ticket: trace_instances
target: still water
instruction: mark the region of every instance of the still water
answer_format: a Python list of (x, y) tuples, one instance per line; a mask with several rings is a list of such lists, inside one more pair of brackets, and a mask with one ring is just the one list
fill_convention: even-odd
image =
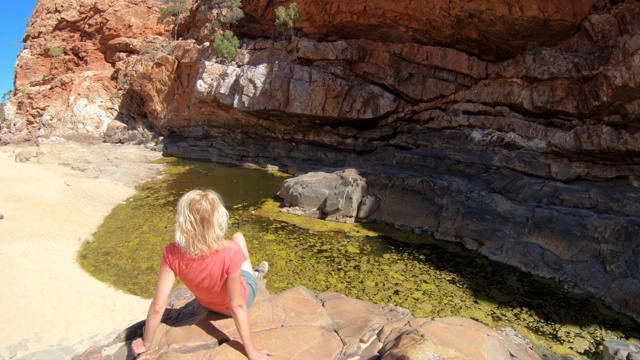
[(284, 178), (262, 170), (166, 158), (166, 175), (161, 179), (148, 182), (140, 187), (137, 195), (117, 207), (94, 235), (95, 242), (85, 245), (80, 254), (80, 264), (97, 278), (133, 294), (149, 297), (153, 295), (162, 248), (171, 241), (176, 202), (186, 191), (196, 188), (212, 188), (221, 194), (231, 215), (230, 232), (242, 231), (246, 236), (254, 265), (264, 260), (269, 262), (270, 270), (266, 277), (268, 290), (276, 293), (302, 284), (314, 292), (336, 291), (348, 296), (383, 305), (389, 303), (411, 310), (415, 317), (461, 316), (471, 318), (494, 328), (512, 327), (534, 344), (534, 350), (551, 358), (563, 353), (579, 358), (598, 359), (604, 340), (614, 338), (637, 340), (640, 336), (640, 325), (632, 319), (617, 313), (594, 298), (567, 292), (557, 283), (528, 274), (509, 266), (493, 262), (458, 244), (438, 241), (426, 234), (418, 235), (378, 224), (339, 224), (278, 213), (280, 204), (276, 195)]

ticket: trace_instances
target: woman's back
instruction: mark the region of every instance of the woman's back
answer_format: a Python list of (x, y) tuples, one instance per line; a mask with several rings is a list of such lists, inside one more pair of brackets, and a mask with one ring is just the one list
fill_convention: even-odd
[[(238, 271), (246, 259), (244, 252), (237, 244), (231, 241), (225, 240), (222, 247), (208, 254), (198, 256), (193, 258), (186, 255), (174, 241), (165, 247), (162, 260), (164, 265), (170, 268), (174, 273), (189, 289), (203, 306), (208, 309), (224, 313), (230, 313), (226, 282), (228, 275)], [(246, 301), (248, 295), (248, 290), (246, 282), (242, 280), (242, 294)]]

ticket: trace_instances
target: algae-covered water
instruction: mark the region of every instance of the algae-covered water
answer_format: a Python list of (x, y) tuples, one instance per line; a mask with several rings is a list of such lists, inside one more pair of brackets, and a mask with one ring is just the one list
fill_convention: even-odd
[(534, 343), (534, 350), (553, 358), (557, 353), (598, 360), (604, 340), (615, 338), (640, 341), (640, 325), (632, 319), (615, 312), (594, 298), (567, 292), (558, 283), (528, 274), (509, 266), (491, 261), (459, 244), (437, 241), (426, 234), (418, 235), (378, 224), (341, 224), (280, 213), (276, 195), (284, 178), (262, 170), (172, 159), (166, 159), (166, 174), (162, 179), (147, 182), (138, 189), (138, 194), (116, 208), (94, 235), (94, 242), (85, 245), (79, 256), (81, 265), (97, 278), (136, 295), (151, 297), (155, 288), (162, 249), (172, 240), (175, 206), (182, 193), (195, 188), (212, 188), (222, 195), (231, 214), (230, 232), (241, 231), (245, 234), (254, 265), (266, 259), (270, 265), (266, 288), (276, 293), (302, 284), (314, 292), (336, 291), (348, 296), (383, 305), (389, 303), (411, 310), (415, 317), (434, 317), (457, 316), (469, 317), (494, 328), (511, 327)]

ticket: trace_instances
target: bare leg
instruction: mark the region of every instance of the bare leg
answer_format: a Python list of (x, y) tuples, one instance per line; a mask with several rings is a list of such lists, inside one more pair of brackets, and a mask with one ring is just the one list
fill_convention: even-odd
[(251, 262), (246, 242), (244, 235), (240, 232), (237, 232), (232, 235), (230, 240), (238, 244), (241, 248), (245, 254), (247, 259), (242, 263), (241, 269), (245, 270), (254, 275), (254, 271)]

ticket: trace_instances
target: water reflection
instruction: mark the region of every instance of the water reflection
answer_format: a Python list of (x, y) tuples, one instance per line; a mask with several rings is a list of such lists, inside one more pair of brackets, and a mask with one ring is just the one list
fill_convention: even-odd
[(282, 179), (259, 169), (226, 166), (218, 164), (184, 160), (174, 160), (176, 165), (181, 167), (185, 170), (177, 173), (166, 184), (166, 191), (179, 196), (192, 189), (212, 189), (219, 193), (223, 198), (225, 205), (229, 207), (241, 204), (255, 205), (262, 199), (272, 197), (279, 191)]

